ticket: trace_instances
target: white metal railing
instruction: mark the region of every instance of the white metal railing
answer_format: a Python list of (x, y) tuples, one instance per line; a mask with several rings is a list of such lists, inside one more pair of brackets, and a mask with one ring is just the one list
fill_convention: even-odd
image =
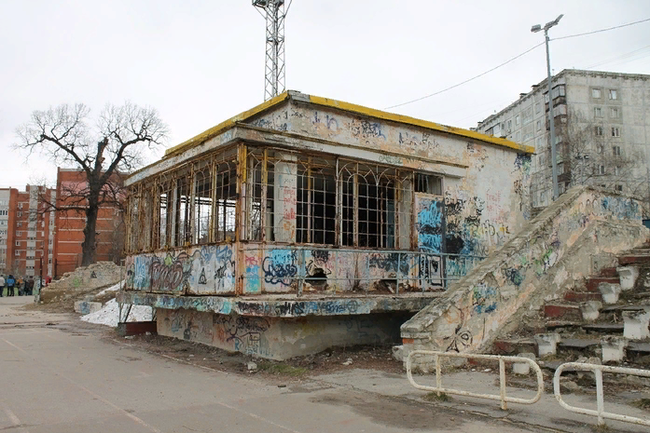
[[(523, 404), (533, 404), (540, 400), (544, 389), (543, 375), (540, 366), (533, 360), (522, 357), (509, 356), (489, 355), (432, 351), (424, 350), (414, 350), (409, 353), (406, 362), (406, 368), (408, 380), (415, 388), (433, 392), (458, 395), (500, 401), (502, 410), (507, 410), (507, 402)], [(482, 394), (449, 388), (443, 388), (441, 374), (440, 358), (453, 358), (476, 359), (498, 360), (500, 378), (499, 383), (500, 391), (500, 395), (492, 394)], [(510, 397), (506, 395), (506, 374), (505, 363), (507, 362), (528, 363), (535, 370), (537, 378), (537, 394), (531, 399), (525, 399), (514, 397)], [(436, 372), (436, 387), (418, 384), (413, 380), (412, 369), (412, 359), (414, 355), (434, 356)]]
[[(602, 374), (603, 372), (633, 375), (645, 377), (650, 377), (650, 371), (646, 370), (582, 363), (571, 362), (560, 365), (556, 370), (553, 383), (555, 396), (559, 404), (564, 408), (572, 412), (598, 417), (598, 425), (605, 425), (605, 418), (639, 425), (650, 426), (650, 418), (640, 418), (627, 415), (622, 415), (604, 411), (604, 404), (603, 381)], [(595, 375), (597, 388), (597, 410), (575, 407), (568, 404), (562, 399), (560, 385), (561, 373), (566, 370), (573, 371), (593, 371)]]

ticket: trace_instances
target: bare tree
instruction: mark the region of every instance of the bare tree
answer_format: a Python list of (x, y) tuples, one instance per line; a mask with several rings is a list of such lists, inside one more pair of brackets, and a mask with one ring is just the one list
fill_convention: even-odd
[(642, 196), (646, 194), (639, 188), (645, 188), (645, 171), (640, 178), (639, 170), (644, 166), (642, 156), (636, 150), (624, 145), (614, 134), (618, 126), (587, 119), (580, 112), (570, 111), (567, 116), (567, 122), (563, 123), (558, 129), (564, 145), (561, 150), (563, 154), (566, 167), (564, 169), (570, 172), (570, 185), (586, 184), (613, 188), (625, 186), (627, 193)]
[(167, 127), (160, 119), (156, 110), (151, 108), (144, 108), (128, 103), (122, 106), (107, 105), (100, 114), (94, 126), (89, 125), (90, 110), (83, 104), (63, 105), (44, 111), (34, 111), (29, 122), (16, 130), (21, 142), (15, 146), (28, 151), (28, 156), (35, 152), (50, 156), (57, 165), (77, 168), (85, 174), (86, 183), (64, 188), (60, 193), (64, 200), (44, 201), (45, 206), (56, 211), (77, 211), (85, 214), (84, 240), (82, 244), (82, 267), (94, 263), (96, 254), (96, 227), (100, 207), (105, 205), (121, 207), (124, 197), (122, 175), (132, 171), (142, 164), (142, 152), (162, 144), (167, 135)]

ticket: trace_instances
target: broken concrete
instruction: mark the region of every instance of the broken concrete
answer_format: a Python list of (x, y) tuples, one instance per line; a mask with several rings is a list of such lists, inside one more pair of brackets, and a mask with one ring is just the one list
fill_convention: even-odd
[(84, 315), (92, 313), (98, 311), (102, 308), (103, 304), (101, 302), (85, 301), (76, 301), (74, 304), (74, 311), (80, 314)]
[(538, 356), (542, 357), (550, 355), (555, 355), (557, 350), (557, 345), (561, 340), (561, 336), (556, 333), (551, 333), (547, 334), (539, 334), (535, 336), (535, 340), (538, 346)]
[(609, 362), (619, 362), (623, 360), (625, 356), (625, 349), (628, 343), (627, 339), (623, 337), (619, 337), (609, 336), (611, 337), (606, 337), (601, 340), (602, 358), (602, 363)]
[[(513, 365), (513, 373), (520, 375), (529, 375), (531, 366), (528, 362), (514, 362)], [(520, 357), (530, 359), (534, 361), (536, 357), (534, 353), (528, 353), (522, 353), (516, 356)]]
[(48, 286), (41, 289), (40, 296), (40, 300), (44, 303), (48, 303), (95, 290), (100, 288), (118, 284), (123, 276), (123, 268), (112, 262), (99, 262), (85, 267), (79, 267), (73, 272), (64, 274), (61, 279), (51, 282)]
[(600, 310), (602, 307), (602, 302), (591, 300), (593, 301), (588, 301), (584, 303), (580, 306), (581, 313), (583, 320), (588, 321), (593, 321), (597, 320), (600, 314)]
[(650, 331), (649, 327), (650, 321), (650, 306), (646, 307), (647, 308), (634, 311), (623, 311), (622, 315), (624, 322), (624, 337), (631, 340), (640, 340), (650, 338)]
[(617, 270), (620, 280), (620, 285), (622, 290), (625, 291), (633, 289), (636, 283), (637, 279), (639, 275), (639, 268), (636, 266), (626, 266), (624, 267), (618, 267)]
[(605, 304), (617, 304), (621, 291), (621, 284), (603, 283), (598, 284), (598, 289), (602, 296), (602, 298)]

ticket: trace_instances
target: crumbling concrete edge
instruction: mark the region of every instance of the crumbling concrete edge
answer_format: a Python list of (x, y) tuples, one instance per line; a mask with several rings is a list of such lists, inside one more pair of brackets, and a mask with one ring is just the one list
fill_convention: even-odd
[(117, 295), (118, 302), (137, 305), (150, 306), (157, 309), (189, 309), (204, 312), (210, 312), (227, 315), (234, 313), (243, 316), (272, 317), (280, 317), (289, 318), (311, 316), (328, 316), (369, 314), (394, 311), (415, 312), (420, 310), (431, 303), (431, 298), (438, 295), (415, 297), (380, 297), (366, 298), (356, 297), (352, 298), (314, 299), (305, 300), (299, 299), (292, 300), (282, 299), (277, 300), (247, 299), (212, 296), (179, 296), (131, 291), (119, 291)]

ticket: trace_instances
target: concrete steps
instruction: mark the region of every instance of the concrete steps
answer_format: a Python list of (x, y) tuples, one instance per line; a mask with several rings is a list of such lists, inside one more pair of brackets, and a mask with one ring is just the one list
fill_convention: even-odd
[(547, 302), (540, 312), (544, 327), (544, 331), (528, 337), (496, 340), (493, 347), (494, 353), (515, 355), (522, 353), (533, 353), (542, 358), (551, 357), (551, 361), (544, 362), (544, 367), (552, 369), (554, 365), (578, 359), (593, 359), (597, 356), (602, 362), (635, 364), (641, 367), (650, 368), (650, 245), (646, 244), (640, 248), (623, 253), (618, 258), (618, 266), (604, 268), (599, 273), (586, 279), (584, 285), (565, 292), (560, 299)]

